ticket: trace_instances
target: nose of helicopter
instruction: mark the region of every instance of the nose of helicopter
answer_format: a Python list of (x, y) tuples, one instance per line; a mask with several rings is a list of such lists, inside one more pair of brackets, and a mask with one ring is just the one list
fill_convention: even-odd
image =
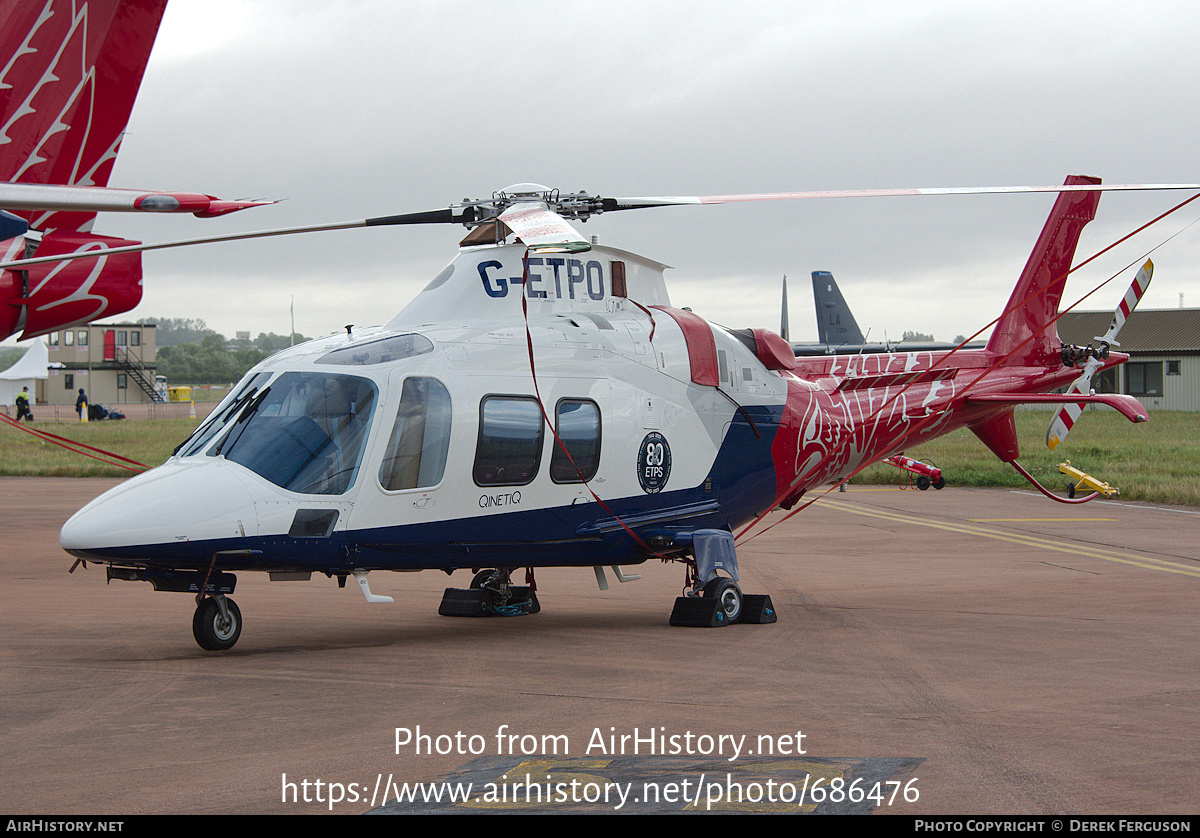
[(112, 557), (107, 551), (140, 546), (175, 544), (219, 538), (234, 538), (258, 534), (253, 495), (235, 471), (221, 463), (198, 462), (194, 463), (170, 463), (135, 477), (95, 499), (68, 519), (60, 533), (60, 545), (76, 556)]

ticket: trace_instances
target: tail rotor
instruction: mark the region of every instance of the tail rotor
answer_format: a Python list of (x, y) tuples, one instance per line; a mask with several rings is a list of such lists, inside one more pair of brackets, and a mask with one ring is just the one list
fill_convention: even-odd
[[(1138, 272), (1126, 294), (1116, 311), (1107, 333), (1102, 337), (1097, 337), (1098, 347), (1088, 347), (1079, 357), (1087, 359), (1082, 373), (1068, 389), (1068, 394), (1080, 393), (1086, 394), (1091, 392), (1091, 379), (1107, 358), (1111, 347), (1120, 345), (1116, 338), (1128, 317), (1136, 307), (1151, 281), (1153, 273), (1153, 263), (1148, 259)], [(1055, 414), (1048, 429), (1046, 440), (1048, 448), (1052, 450), (1065, 439), (1082, 412), (1084, 405), (1080, 403), (1069, 403), (1063, 405)]]

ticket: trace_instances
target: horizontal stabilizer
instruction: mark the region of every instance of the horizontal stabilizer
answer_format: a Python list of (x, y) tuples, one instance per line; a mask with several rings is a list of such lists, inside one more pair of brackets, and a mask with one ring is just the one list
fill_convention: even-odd
[(1148, 421), (1148, 412), (1135, 397), (1124, 394), (1094, 394), (1088, 395), (1064, 393), (1065, 394), (980, 394), (967, 396), (966, 401), (972, 404), (1085, 404), (1091, 403), (1104, 404), (1117, 410), (1132, 422), (1138, 423)]

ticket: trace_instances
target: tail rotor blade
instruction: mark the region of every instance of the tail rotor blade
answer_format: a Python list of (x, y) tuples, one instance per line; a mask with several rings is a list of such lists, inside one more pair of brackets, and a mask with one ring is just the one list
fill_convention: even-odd
[[(1115, 312), (1108, 331), (1103, 337), (1096, 337), (1106, 355), (1108, 346), (1118, 346), (1117, 335), (1149, 286), (1153, 273), (1153, 263), (1148, 259), (1137, 273), (1129, 289)], [(1069, 403), (1062, 406), (1055, 414), (1048, 428), (1046, 440), (1048, 448), (1052, 450), (1066, 438), (1069, 432), (1082, 413), (1084, 405), (1080, 403)], [(1100, 359), (1094, 356), (1088, 359), (1083, 372), (1069, 388), (1068, 393), (1090, 393), (1092, 377), (1102, 364)]]

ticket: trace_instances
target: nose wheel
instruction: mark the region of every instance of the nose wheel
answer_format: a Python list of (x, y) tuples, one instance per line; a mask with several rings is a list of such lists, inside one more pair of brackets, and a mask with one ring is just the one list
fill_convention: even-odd
[(718, 609), (724, 613), (726, 621), (730, 624), (736, 623), (741, 616), (743, 604), (743, 595), (738, 585), (732, 580), (722, 577), (716, 577), (706, 584), (703, 590), (704, 598), (718, 600)]
[(198, 604), (193, 619), (193, 631), (195, 639), (201, 648), (212, 651), (223, 651), (232, 648), (238, 640), (242, 626), (242, 620), (239, 608), (233, 600), (223, 595), (205, 598)]

